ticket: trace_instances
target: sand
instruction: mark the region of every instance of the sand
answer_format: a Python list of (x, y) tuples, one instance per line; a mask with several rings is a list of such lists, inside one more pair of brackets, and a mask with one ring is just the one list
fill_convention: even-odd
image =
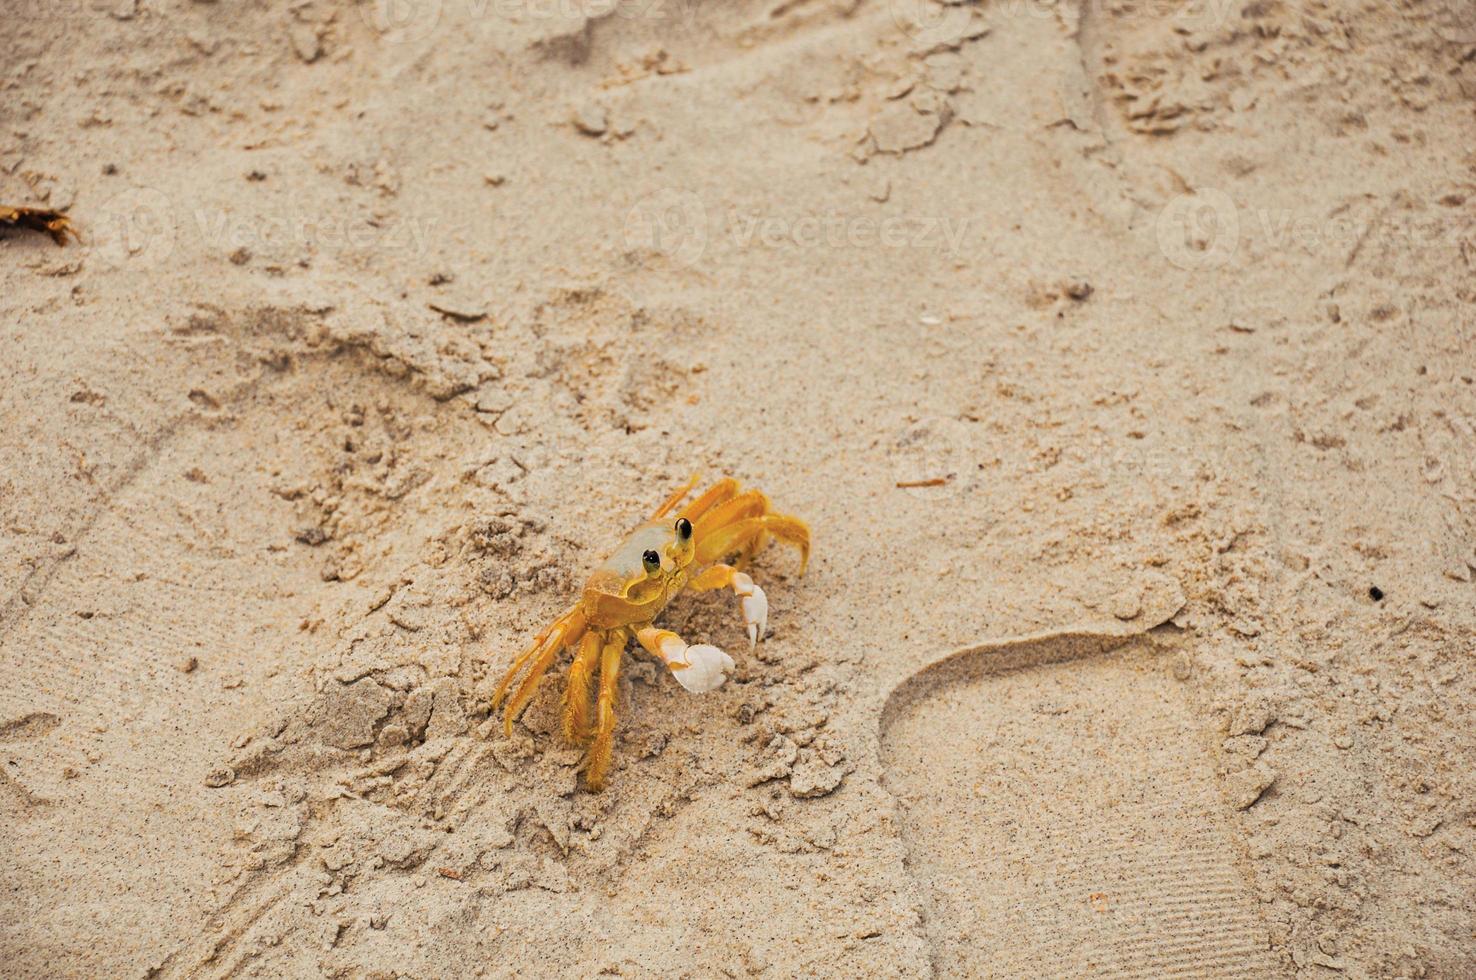
[[(1476, 20), (1463, 2), (952, 3), (874, 0), (617, 2), (25, 0), (2, 5), (0, 203), (66, 210), (84, 241), (64, 247), (24, 228), (0, 231), (0, 955), (6, 976), (1139, 976), (1471, 977), (1476, 974), (1476, 273)], [(722, 690), (694, 697), (646, 657), (628, 658), (612, 785), (594, 796), (556, 732), (559, 674), (506, 739), (487, 696), (512, 655), (571, 601), (604, 552), (691, 472), (737, 476), (813, 527), (811, 568), (776, 546), (752, 568), (770, 600), (771, 637), (751, 653), (731, 595), (683, 597), (662, 624), (732, 652), (739, 667)]]

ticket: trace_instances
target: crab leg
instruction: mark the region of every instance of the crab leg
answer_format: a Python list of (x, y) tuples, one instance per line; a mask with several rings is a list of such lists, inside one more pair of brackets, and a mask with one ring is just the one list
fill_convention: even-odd
[(699, 538), (705, 533), (709, 534), (720, 528), (745, 518), (761, 516), (770, 512), (770, 501), (762, 491), (748, 490), (716, 505), (697, 519), (695, 531)]
[(707, 693), (722, 685), (735, 666), (731, 657), (719, 648), (706, 644), (688, 645), (677, 633), (646, 626), (635, 634), (642, 647), (666, 664), (677, 681), (687, 690), (693, 693)]
[(694, 474), (687, 483), (677, 490), (663, 502), (652, 515), (651, 520), (664, 516), (676, 507), (698, 481), (700, 474)]
[(701, 563), (712, 562), (735, 551), (744, 551), (759, 536), (769, 533), (801, 550), (801, 575), (807, 565), (810, 545), (809, 529), (801, 520), (777, 513), (745, 518), (712, 530), (705, 536), (697, 536), (696, 560)]
[(600, 658), (600, 684), (594, 737), (587, 754), (585, 771), (587, 784), (591, 790), (597, 792), (603, 789), (613, 750), (613, 734), (616, 722), (615, 706), (622, 656), (630, 634), (624, 629), (612, 631), (602, 648)]
[(575, 743), (583, 743), (590, 738), (594, 707), (590, 687), (604, 640), (602, 634), (590, 630), (581, 640), (574, 660), (569, 671), (563, 704), (563, 727), (566, 738)]
[[(504, 732), (509, 738), (512, 733), (512, 725), (533, 697), (544, 675), (557, 657), (562, 647), (567, 643), (571, 644), (583, 636), (587, 623), (582, 610), (576, 609), (561, 620), (542, 647), (528, 674), (504, 710)], [(494, 708), (499, 700), (503, 689), (511, 678), (510, 675), (494, 697)]]
[(735, 479), (728, 477), (720, 480), (684, 508), (681, 515), (695, 522), (712, 508), (737, 496), (740, 483)]
[[(695, 530), (697, 538), (709, 535), (721, 528), (743, 519), (762, 516), (771, 512), (771, 503), (766, 495), (756, 490), (748, 490), (716, 506), (703, 516)], [(768, 533), (761, 532), (752, 537), (743, 547), (737, 562), (737, 568), (745, 569), (755, 555), (768, 544)]]
[(526, 664), (537, 655), (551, 634), (561, 626), (568, 614), (564, 615), (537, 634), (528, 648), (514, 660), (513, 664), (507, 670), (492, 697), (492, 708), (496, 708), (504, 698), (512, 682)]
[(739, 597), (751, 648), (764, 637), (766, 626), (768, 606), (764, 591), (745, 573), (725, 564), (718, 564), (707, 569), (690, 581), (688, 587), (694, 591), (706, 591), (728, 587)]

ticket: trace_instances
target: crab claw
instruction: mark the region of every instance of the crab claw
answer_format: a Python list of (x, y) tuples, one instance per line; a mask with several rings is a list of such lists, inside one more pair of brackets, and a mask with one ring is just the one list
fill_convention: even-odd
[(640, 631), (637, 638), (645, 648), (666, 663), (678, 683), (691, 693), (707, 693), (721, 686), (736, 666), (730, 656), (717, 647), (706, 644), (689, 645), (673, 632), (648, 628)]
[(675, 679), (687, 690), (693, 693), (706, 693), (719, 687), (726, 681), (728, 673), (735, 669), (735, 664), (731, 657), (719, 648), (706, 644), (697, 644), (686, 648), (683, 655), (687, 658), (684, 666), (677, 662), (669, 662)]
[(744, 617), (751, 648), (764, 637), (766, 631), (768, 606), (765, 593), (746, 573), (735, 572), (732, 577), (732, 588), (740, 598), (741, 609)]

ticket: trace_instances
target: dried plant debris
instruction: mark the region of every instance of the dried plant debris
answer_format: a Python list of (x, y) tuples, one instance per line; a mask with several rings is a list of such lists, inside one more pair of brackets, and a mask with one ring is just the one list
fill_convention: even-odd
[(17, 227), (49, 234), (58, 245), (65, 245), (69, 235), (80, 242), (80, 237), (67, 216), (59, 211), (37, 208), (0, 205), (0, 227)]

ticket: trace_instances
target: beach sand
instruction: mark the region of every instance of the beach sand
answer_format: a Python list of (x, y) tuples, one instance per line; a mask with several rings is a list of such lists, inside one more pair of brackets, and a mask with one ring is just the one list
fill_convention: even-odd
[[(1476, 20), (1463, 2), (933, 3), (928, 0), (513, 0), (26, 1), (5, 4), (0, 203), (67, 210), (83, 241), (63, 247), (30, 230), (0, 231), (0, 957), (6, 976), (1473, 977), (1476, 961)], [(693, 473), (744, 480), (813, 528), (811, 566), (772, 546), (751, 567), (768, 596), (771, 635), (751, 652), (731, 594), (681, 597), (660, 623), (738, 661), (721, 690), (691, 696), (644, 654), (626, 658), (615, 767), (605, 793), (587, 793), (557, 723), (561, 667), (507, 739), (488, 696), (505, 668), (624, 534)]]

